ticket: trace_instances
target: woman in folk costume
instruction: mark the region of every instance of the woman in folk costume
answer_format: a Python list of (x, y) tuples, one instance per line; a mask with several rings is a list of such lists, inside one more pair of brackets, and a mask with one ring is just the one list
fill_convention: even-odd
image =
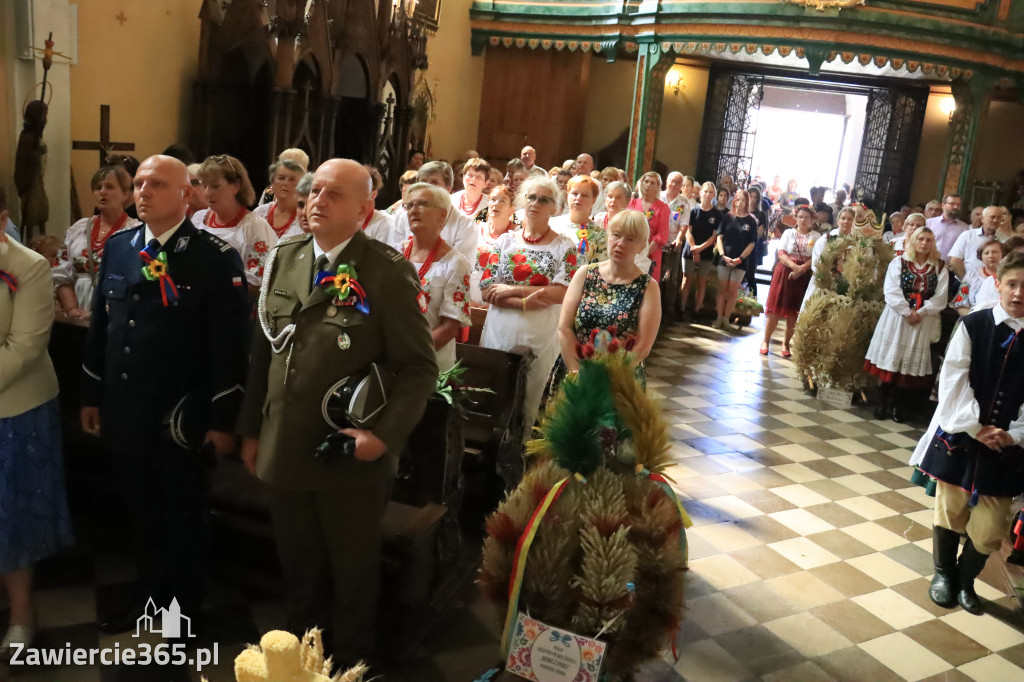
[(139, 221), (132, 218), (124, 211), (132, 196), (132, 178), (122, 166), (104, 166), (94, 174), (91, 184), (99, 213), (77, 221), (67, 230), (58, 265), (52, 269), (57, 298), (68, 317), (79, 319), (88, 317), (105, 244), (108, 238), (117, 231), (139, 225)]
[(937, 342), (941, 331), (939, 315), (947, 303), (948, 271), (936, 248), (934, 234), (928, 227), (921, 227), (908, 238), (904, 255), (891, 261), (886, 272), (884, 291), (886, 306), (878, 322), (866, 355), (864, 371), (880, 378), (880, 400), (875, 415), (878, 420), (891, 416), (898, 424), (905, 420), (899, 391), (903, 388), (932, 385), (931, 344)]
[[(974, 589), (974, 580), (983, 568), (989, 554), (998, 550), (1009, 529), (1011, 499), (1024, 491), (1024, 412), (1024, 336), (1024, 254), (1012, 253), (1000, 262), (997, 273), (1000, 301), (998, 305), (969, 314), (955, 330), (945, 355), (939, 383), (939, 401), (934, 422), (938, 427), (926, 434), (915, 452), (915, 461), (921, 456), (920, 470), (934, 481), (936, 494), (933, 545), (935, 573), (929, 592), (930, 599), (946, 608), (958, 603), (971, 614), (980, 614), (983, 608)], [(968, 536), (958, 559), (960, 535)]]

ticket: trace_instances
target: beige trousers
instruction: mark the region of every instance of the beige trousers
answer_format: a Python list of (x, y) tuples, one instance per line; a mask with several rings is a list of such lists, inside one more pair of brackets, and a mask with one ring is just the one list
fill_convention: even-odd
[(1010, 505), (1012, 498), (981, 495), (975, 508), (969, 507), (970, 493), (956, 486), (937, 480), (934, 525), (949, 529), (962, 534), (966, 533), (978, 551), (985, 554), (991, 554), (999, 549), (1002, 541), (1008, 535), (1010, 524)]

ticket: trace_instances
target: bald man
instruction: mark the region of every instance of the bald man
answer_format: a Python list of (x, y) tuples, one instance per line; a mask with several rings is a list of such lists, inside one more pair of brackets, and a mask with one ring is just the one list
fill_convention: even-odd
[[(980, 257), (978, 251), (984, 244), (993, 239), (997, 239), (1001, 236), (998, 231), (1001, 224), (1002, 214), (999, 206), (992, 205), (982, 209), (982, 225), (975, 229), (969, 229), (961, 233), (949, 251), (949, 267), (962, 281), (967, 273), (981, 267)], [(1010, 235), (1006, 235), (999, 241), (1005, 241)]]
[[(238, 429), (243, 438), (242, 457), (249, 470), (267, 484), (275, 539), (284, 573), (290, 629), (299, 637), (309, 626), (323, 627), (337, 663), (345, 668), (372, 653), (384, 509), (406, 438), (419, 420), (439, 376), (429, 326), (417, 303), (421, 285), (414, 269), (396, 250), (366, 236), (360, 227), (372, 210), (370, 176), (358, 162), (336, 159), (325, 162), (316, 170), (306, 207), (311, 233), (282, 240), (270, 253), (264, 273), (247, 390)], [(340, 430), (351, 451), (318, 457), (318, 447), (337, 431), (327, 420), (321, 403), (343, 378), (362, 375), (375, 363), (393, 377), (388, 403), (375, 423)], [(342, 266), (366, 294), (361, 301), (354, 287), (338, 292), (317, 273), (335, 275)]]
[(205, 467), (212, 453), (223, 454), (235, 450), (234, 428), (242, 398), (246, 367), (249, 308), (246, 300), (244, 272), (238, 253), (219, 237), (198, 229), (186, 217), (191, 189), (187, 166), (170, 156), (154, 156), (143, 161), (134, 178), (134, 201), (143, 224), (112, 234), (106, 245), (93, 302), (91, 322), (84, 350), (81, 421), (84, 432), (99, 436), (114, 462), (127, 505), (134, 536), (140, 588), (125, 612), (101, 615), (100, 630), (110, 633), (132, 630), (150, 597), (158, 608), (166, 608), (174, 598), (194, 625), (198, 625), (203, 598), (206, 555), (205, 523), (207, 512), (204, 489)]
[(591, 155), (586, 153), (582, 153), (577, 157), (575, 165), (575, 173), (579, 175), (588, 175), (595, 167), (594, 161)]
[(536, 162), (536, 150), (531, 146), (526, 146), (521, 150), (520, 159), (528, 172), (533, 169)]

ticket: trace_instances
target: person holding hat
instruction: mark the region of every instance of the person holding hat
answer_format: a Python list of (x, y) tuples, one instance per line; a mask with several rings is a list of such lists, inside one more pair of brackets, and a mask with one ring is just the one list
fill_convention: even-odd
[[(421, 283), (413, 266), (396, 250), (367, 236), (361, 226), (374, 209), (369, 171), (353, 160), (331, 159), (317, 167), (306, 207), (311, 233), (282, 240), (268, 256), (261, 290), (246, 393), (238, 424), (244, 464), (266, 485), (275, 541), (283, 572), (290, 630), (299, 635), (314, 626), (324, 628), (337, 662), (349, 665), (370, 655), (373, 645), (385, 508), (406, 439), (421, 417), (437, 383), (438, 370), (430, 328), (420, 305)], [(351, 379), (376, 372), (391, 378), (377, 419), (371, 423), (348, 412), (348, 424), (340, 424), (329, 411), (332, 396)], [(423, 201), (410, 187), (405, 204)]]

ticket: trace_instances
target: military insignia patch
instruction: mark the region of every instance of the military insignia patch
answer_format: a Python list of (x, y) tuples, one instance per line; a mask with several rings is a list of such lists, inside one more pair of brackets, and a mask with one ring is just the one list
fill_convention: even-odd
[(351, 339), (347, 333), (341, 333), (338, 337), (337, 341), (339, 349), (344, 350), (348, 350), (351, 346)]
[(190, 237), (181, 237), (178, 241), (174, 250), (175, 252), (179, 252), (184, 251), (187, 247)]

